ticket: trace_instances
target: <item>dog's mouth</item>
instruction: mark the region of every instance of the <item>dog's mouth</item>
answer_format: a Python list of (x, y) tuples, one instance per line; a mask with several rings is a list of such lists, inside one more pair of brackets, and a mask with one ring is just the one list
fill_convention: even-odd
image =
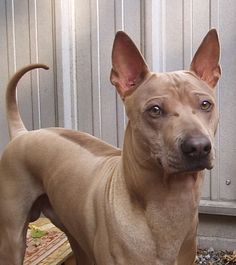
[(204, 135), (197, 135), (191, 136), (186, 137), (178, 143), (176, 150), (169, 151), (169, 153), (166, 157), (166, 161), (162, 161), (165, 170), (172, 173), (184, 173), (201, 171), (207, 169), (209, 170), (213, 168), (214, 156), (214, 148), (211, 142), (209, 137)]
[(206, 169), (210, 170), (213, 168), (215, 155), (214, 145), (213, 145), (208, 136), (197, 135), (197, 136), (186, 137), (177, 141), (173, 149), (166, 148), (162, 148), (163, 152), (153, 152), (152, 157), (159, 166), (168, 174), (179, 174), (202, 171)]
[(170, 174), (176, 174), (189, 173), (202, 171), (206, 169), (211, 170), (213, 167), (213, 163), (210, 161), (194, 161), (186, 163), (186, 162), (179, 161), (178, 164), (170, 164), (166, 167), (168, 168), (163, 167), (165, 171), (169, 173)]
[(191, 161), (189, 161), (186, 163), (185, 164), (185, 169), (186, 167), (185, 171), (189, 172), (193, 172), (205, 170), (206, 169), (211, 170), (213, 168), (213, 164), (211, 160), (209, 159), (205, 160)]
[(214, 158), (212, 152), (209, 153), (206, 157), (200, 158), (201, 157), (196, 158), (186, 157), (182, 155), (177, 156), (177, 152), (172, 156), (168, 156), (167, 160), (159, 159), (158, 158), (158, 162), (164, 170), (166, 172), (170, 174), (180, 174), (185, 173), (196, 172), (201, 171), (206, 169), (210, 170), (213, 168), (214, 164)]

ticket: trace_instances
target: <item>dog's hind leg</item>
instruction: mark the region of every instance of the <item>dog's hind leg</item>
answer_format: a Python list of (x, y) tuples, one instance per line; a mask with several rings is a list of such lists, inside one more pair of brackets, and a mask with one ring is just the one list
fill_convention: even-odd
[(38, 213), (37, 218), (35, 214), (34, 215), (35, 218), (31, 219), (31, 210), (32, 204), (27, 203), (24, 205), (18, 202), (23, 202), (20, 198), (16, 198), (17, 204), (13, 201), (13, 202), (9, 201), (5, 204), (1, 202), (0, 205), (0, 212), (2, 213), (0, 217), (0, 264), (9, 265), (22, 265), (23, 263), (26, 247), (26, 238), (28, 226), (30, 221), (33, 221), (38, 218), (39, 214)]
[[(26, 246), (26, 236), (29, 220), (28, 215), (23, 208), (23, 206), (12, 201), (5, 203), (1, 200), (0, 207), (1, 216), (0, 217), (0, 258), (1, 264), (8, 265), (19, 265), (23, 264), (23, 262)], [(2, 200), (2, 195), (1, 198)]]
[[(38, 184), (35, 180), (30, 180), (26, 174), (18, 176), (12, 172), (15, 170), (12, 168), (6, 170), (0, 160), (0, 265), (22, 265), (26, 248), (26, 235), (29, 222), (38, 217), (39, 213), (32, 215), (31, 212), (34, 203), (40, 195), (41, 191)], [(22, 173), (20, 169), (18, 173)]]
[(2, 193), (0, 196), (0, 212), (2, 213), (0, 217), (0, 264), (9, 265), (19, 265), (23, 264), (24, 257), (26, 248), (26, 239), (29, 222), (34, 221), (40, 216), (40, 211), (32, 213), (33, 206), (33, 202), (31, 200), (27, 201), (23, 201), (21, 197), (17, 197), (15, 201), (6, 200), (6, 202), (2, 202)]

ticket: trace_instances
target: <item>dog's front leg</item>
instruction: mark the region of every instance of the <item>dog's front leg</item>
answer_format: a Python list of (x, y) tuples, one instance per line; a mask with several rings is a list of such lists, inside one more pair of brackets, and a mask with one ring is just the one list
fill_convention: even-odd
[(195, 265), (195, 261), (197, 250), (196, 233), (195, 233), (194, 237), (187, 238), (184, 242), (180, 250), (178, 258), (178, 262), (177, 265)]
[(74, 238), (67, 234), (68, 239), (70, 243), (70, 245), (73, 251), (74, 256), (76, 261), (76, 265), (95, 265), (87, 255), (84, 251), (74, 239)]

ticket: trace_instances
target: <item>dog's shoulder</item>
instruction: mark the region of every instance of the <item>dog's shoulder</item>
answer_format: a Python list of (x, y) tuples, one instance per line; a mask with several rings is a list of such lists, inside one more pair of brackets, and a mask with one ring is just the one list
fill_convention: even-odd
[(90, 152), (97, 156), (120, 156), (121, 154), (121, 150), (87, 133), (63, 128), (50, 128), (46, 129), (43, 129), (49, 131), (77, 144), (86, 149)]

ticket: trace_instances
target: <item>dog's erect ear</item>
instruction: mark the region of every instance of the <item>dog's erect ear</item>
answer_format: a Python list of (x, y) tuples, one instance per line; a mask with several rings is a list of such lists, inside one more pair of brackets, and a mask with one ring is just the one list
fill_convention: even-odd
[(220, 49), (220, 48), (217, 31), (215, 29), (211, 29), (207, 34), (203, 40), (200, 46), (195, 54), (191, 64), (190, 70), (194, 71), (194, 72), (212, 88), (216, 85), (219, 78), (221, 74), (221, 69), (219, 65)]
[(148, 67), (144, 59), (139, 51), (133, 42), (126, 33), (120, 31), (116, 34), (113, 46), (112, 55), (112, 67), (110, 79), (112, 84), (115, 85), (122, 99), (124, 99), (126, 95), (128, 95), (133, 92), (142, 81), (147, 73), (149, 72)]

